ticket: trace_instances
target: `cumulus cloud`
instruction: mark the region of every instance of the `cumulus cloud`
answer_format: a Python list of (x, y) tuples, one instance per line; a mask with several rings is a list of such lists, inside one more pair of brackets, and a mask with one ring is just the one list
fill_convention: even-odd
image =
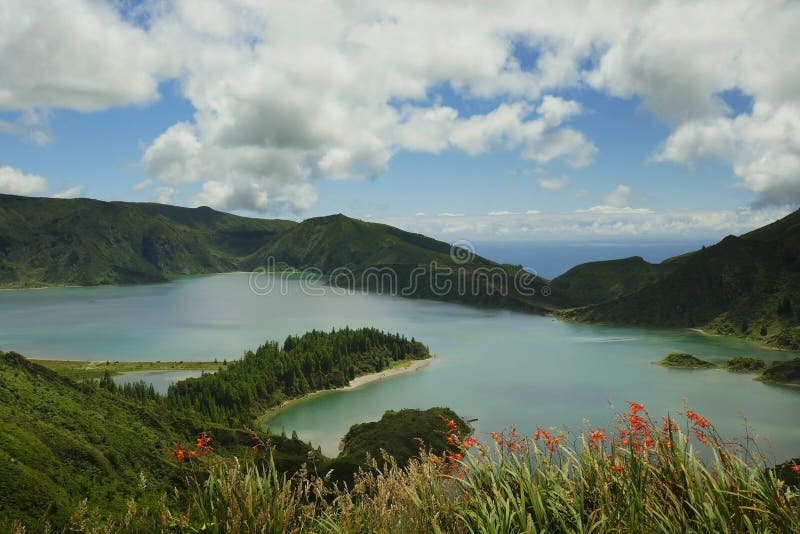
[(44, 0), (9, 0), (3, 2), (3, 15), (0, 22), (0, 110), (47, 108), (69, 108), (84, 111), (92, 111), (121, 105), (150, 103), (157, 98), (159, 76), (177, 72), (168, 48), (160, 46), (148, 33), (125, 20), (111, 3), (86, 0), (72, 0), (68, 2), (55, 2)]
[(611, 207), (618, 208), (628, 206), (630, 202), (631, 190), (629, 186), (623, 184), (619, 184), (610, 192), (603, 197), (604, 204)]
[(707, 160), (731, 161), (735, 174), (741, 178), (741, 185), (757, 193), (761, 204), (790, 204), (800, 202), (800, 101), (776, 106), (762, 102), (756, 103), (752, 112), (732, 118), (720, 118), (687, 122), (679, 127), (668, 139), (663, 147), (656, 155), (656, 159), (690, 166), (698, 161)]
[(9, 166), (0, 166), (0, 193), (20, 195), (31, 195), (41, 193), (48, 189), (48, 183), (47, 179), (39, 175), (33, 174), (27, 174), (20, 170)]
[[(475, 155), (495, 150), (518, 150), (522, 157), (540, 163), (561, 160), (575, 167), (589, 166), (596, 156), (597, 146), (569, 121), (589, 111), (577, 100), (553, 96), (567, 90), (586, 88), (641, 102), (642, 109), (668, 124), (672, 132), (654, 159), (688, 165), (708, 158), (730, 164), (741, 185), (755, 193), (762, 204), (800, 201), (800, 159), (797, 140), (800, 129), (800, 57), (793, 49), (800, 27), (800, 3), (753, 0), (654, 3), (626, 0), (612, 2), (464, 1), (345, 2), (330, 0), (273, 3), (248, 0), (181, 0), (144, 3), (123, 17), (118, 2), (10, 0), (0, 20), (0, 111), (46, 114), (49, 109), (66, 108), (88, 111), (155, 101), (160, 80), (175, 79), (196, 112), (191, 120), (174, 124), (151, 142), (143, 154), (144, 171), (164, 188), (177, 191), (189, 184), (201, 191), (192, 200), (232, 209), (301, 211), (316, 202), (315, 179), (370, 179), (385, 171), (398, 151), (437, 153), (452, 149)], [(13, 132), (42, 145), (51, 138), (45, 119), (32, 127), (21, 118), (0, 123), (0, 131)], [(441, 101), (439, 89), (479, 104), (480, 113), (468, 114)], [(733, 89), (753, 99), (752, 109), (733, 109), (724, 98)], [(529, 50), (532, 64), (521, 61), (518, 50)]]
[(85, 190), (85, 186), (81, 184), (76, 185), (68, 188), (57, 192), (52, 194), (51, 197), (54, 198), (66, 199), (79, 197), (83, 192)]

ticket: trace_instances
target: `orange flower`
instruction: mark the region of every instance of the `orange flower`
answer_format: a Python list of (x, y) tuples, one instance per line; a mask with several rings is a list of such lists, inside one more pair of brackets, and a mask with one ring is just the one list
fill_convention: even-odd
[(473, 437), (470, 437), (466, 439), (462, 445), (462, 448), (467, 449), (475, 446), (479, 444), (478, 443), (477, 439)]
[(457, 424), (453, 419), (451, 419), (447, 421), (447, 426), (448, 424), (449, 429), (453, 430), (457, 429), (458, 425)]
[(633, 414), (636, 414), (645, 409), (645, 407), (643, 404), (635, 402), (629, 402), (629, 406), (630, 410)]
[(709, 428), (711, 425), (709, 421), (695, 412), (690, 410), (688, 410), (686, 415), (688, 419), (692, 421), (698, 426), (705, 428)]
[(497, 444), (502, 446), (503, 441), (501, 435), (495, 432), (494, 431), (491, 435), (492, 438)]
[(597, 445), (602, 442), (606, 442), (608, 438), (607, 437), (603, 429), (598, 429), (592, 433), (590, 439), (593, 444)]
[(190, 459), (197, 459), (198, 457), (198, 452), (193, 450), (191, 451), (189, 451), (189, 455)]
[(251, 447), (251, 448), (253, 451), (258, 452), (260, 448), (260, 444), (256, 444)]
[(173, 450), (173, 454), (179, 462), (183, 462), (186, 458), (186, 455), (184, 451), (180, 449)]
[(792, 471), (797, 474), (800, 474), (800, 465), (794, 464), (791, 467)]
[(709, 443), (709, 441), (707, 438), (703, 433), (698, 431), (699, 432), (695, 432), (695, 437), (702, 443), (706, 445), (710, 444)]
[(198, 436), (197, 440), (197, 448), (201, 451), (206, 451), (210, 452), (214, 449), (208, 445), (213, 440), (205, 431)]
[(613, 469), (615, 473), (620, 473), (625, 469), (621, 466), (614, 466), (614, 468)]
[(463, 460), (463, 455), (459, 453), (454, 453), (450, 455), (450, 458), (455, 461), (459, 461)]

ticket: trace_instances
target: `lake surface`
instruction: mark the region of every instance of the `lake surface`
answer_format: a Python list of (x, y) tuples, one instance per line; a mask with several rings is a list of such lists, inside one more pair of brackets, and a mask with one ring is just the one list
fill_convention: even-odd
[(624, 410), (628, 400), (642, 401), (655, 416), (683, 411), (685, 397), (692, 408), (710, 419), (726, 436), (743, 436), (745, 415), (754, 435), (770, 440), (764, 446), (780, 460), (800, 455), (800, 388), (769, 386), (753, 380), (753, 376), (714, 370), (690, 371), (666, 369), (651, 363), (674, 351), (685, 351), (716, 362), (738, 355), (750, 355), (772, 360), (798, 357), (797, 353), (765, 349), (739, 340), (705, 336), (685, 330), (659, 330), (578, 325), (526, 314), (367, 294), (339, 295), (320, 287), (311, 288), (324, 294), (314, 296), (295, 279), (265, 296), (251, 292), (246, 273), (180, 279), (167, 284), (142, 286), (75, 288), (0, 292), (0, 350), (14, 350), (32, 357), (107, 360), (185, 360), (234, 359), (263, 342), (316, 328), (373, 326), (415, 337), (427, 344), (438, 359), (422, 370), (346, 392), (332, 392), (309, 399), (279, 413), (269, 423), (274, 430), (297, 431), (300, 436), (334, 454), (340, 439), (352, 423), (378, 419), (385, 410), (412, 407), (450, 406), (465, 418), (476, 418), (479, 434), (514, 426), (529, 433), (538, 425), (580, 428), (585, 418), (598, 425), (609, 425), (614, 420), (614, 409)]

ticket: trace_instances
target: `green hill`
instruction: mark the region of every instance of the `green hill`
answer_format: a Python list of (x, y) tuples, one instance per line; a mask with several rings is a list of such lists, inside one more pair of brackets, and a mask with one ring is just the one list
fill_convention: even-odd
[(565, 316), (576, 320), (617, 324), (677, 327), (703, 327), (722, 334), (745, 336), (786, 348), (800, 348), (800, 317), (795, 309), (800, 307), (800, 210), (774, 223), (739, 237), (728, 236), (716, 245), (663, 263), (671, 270), (651, 283), (612, 299), (565, 312)]
[[(434, 261), (444, 265), (453, 265), (450, 255), (450, 245), (419, 234), (411, 233), (383, 224), (366, 222), (339, 214), (308, 219), (283, 232), (280, 236), (257, 251), (251, 259), (257, 262), (271, 256), (277, 261), (298, 269), (313, 267), (328, 273), (339, 267), (354, 269), (372, 265), (400, 263), (405, 264), (425, 264)], [(476, 264), (490, 265), (494, 263), (476, 256)]]
[(179, 438), (172, 428), (152, 411), (100, 388), (83, 386), (41, 366), (31, 363), (17, 353), (0, 353), (0, 487), (0, 524), (15, 518), (40, 518), (46, 515), (56, 524), (61, 524), (68, 518), (79, 496), (95, 503), (102, 503), (109, 513), (121, 513), (128, 498), (142, 496), (138, 490), (140, 473), (164, 490), (178, 474), (161, 450)]
[[(88, 199), (55, 199), (0, 195), (0, 288), (71, 285), (127, 284), (161, 282), (179, 275), (214, 273), (272, 267), (301, 269), (314, 268), (327, 275), (348, 269), (354, 275), (349, 285), (376, 291), (384, 288), (371, 286), (367, 269), (395, 270), (394, 287), (410, 287), (403, 296), (523, 309), (540, 312), (553, 307), (552, 299), (522, 293), (513, 285), (513, 277), (520, 271), (519, 267), (503, 266), (471, 254), (463, 261), (452, 257), (450, 244), (382, 224), (366, 222), (340, 215), (313, 218), (300, 222), (249, 218), (218, 212), (206, 207), (188, 208), (146, 203), (106, 202)], [(429, 275), (421, 278), (422, 284), (413, 283), (409, 275), (417, 268), (424, 268), (427, 273), (444, 268), (458, 269), (465, 277), (477, 269), (502, 273), (508, 282), (502, 289), (484, 273), (477, 276), (475, 285), (443, 292), (432, 289)], [(530, 285), (540, 288), (548, 280), (536, 279)]]
[(176, 275), (224, 272), (243, 268), (247, 257), (297, 223), (289, 221), (246, 218), (218, 212), (205, 207), (191, 209), (157, 204), (97, 201), (89, 199), (53, 199), (0, 195), (0, 287), (27, 287), (57, 285), (86, 285), (159, 282)]
[(655, 282), (674, 271), (678, 266), (674, 263), (651, 264), (638, 256), (618, 260), (591, 262), (579, 265), (554, 279), (551, 284), (553, 295), (561, 298), (564, 304), (572, 306), (582, 306), (607, 301), (635, 291)]

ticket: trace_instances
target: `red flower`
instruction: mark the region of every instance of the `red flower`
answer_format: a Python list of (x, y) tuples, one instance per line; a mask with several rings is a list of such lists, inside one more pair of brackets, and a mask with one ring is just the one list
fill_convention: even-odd
[(614, 466), (614, 468), (613, 469), (615, 473), (620, 473), (625, 469), (621, 466)]
[(251, 447), (251, 448), (253, 451), (258, 452), (260, 448), (260, 445), (258, 444), (256, 444)]
[(645, 407), (643, 404), (635, 402), (629, 402), (629, 406), (630, 410), (633, 414), (636, 414), (645, 409)]
[(606, 442), (608, 438), (607, 437), (603, 429), (598, 429), (592, 433), (590, 439), (593, 444), (597, 445), (602, 442)]

